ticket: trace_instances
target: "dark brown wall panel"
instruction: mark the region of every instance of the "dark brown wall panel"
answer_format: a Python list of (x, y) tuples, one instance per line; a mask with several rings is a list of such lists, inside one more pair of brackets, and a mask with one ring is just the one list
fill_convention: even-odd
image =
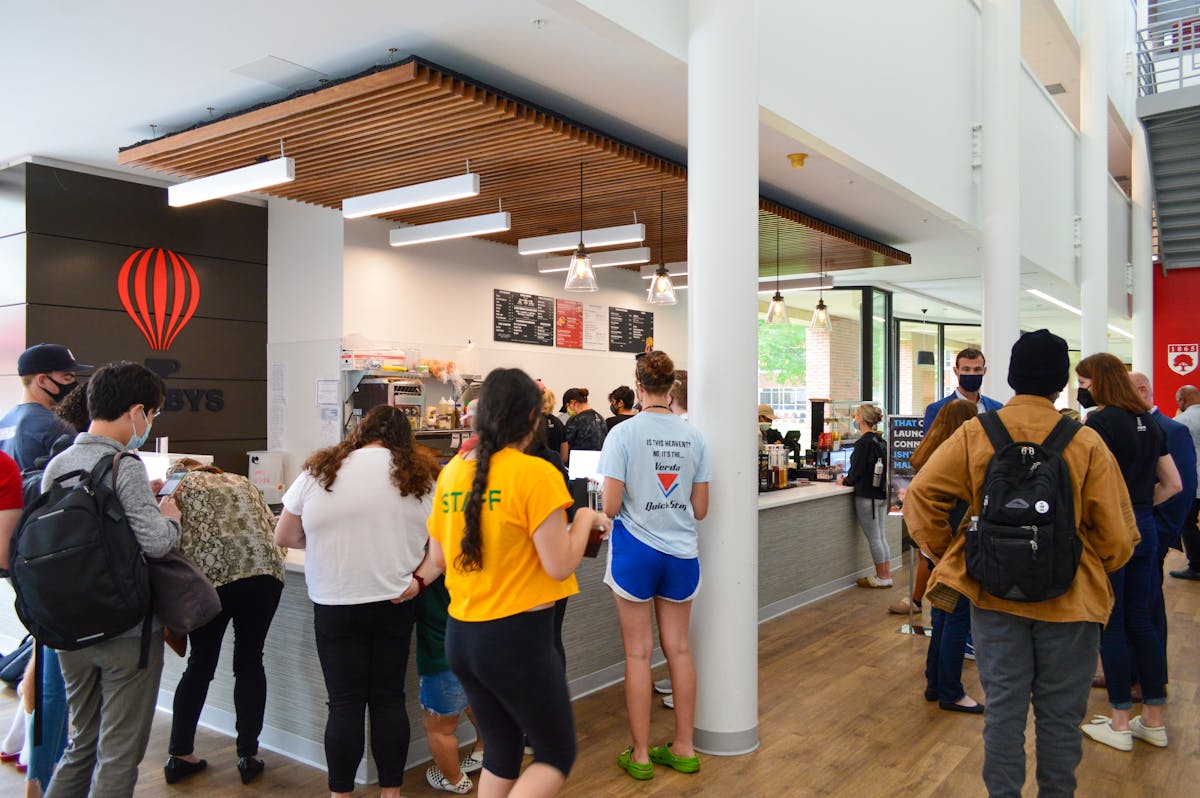
[(26, 164), (26, 221), (27, 231), (138, 248), (156, 246), (193, 254), (265, 264), (267, 249), (267, 208), (226, 201), (215, 201), (182, 208), (171, 208), (167, 203), (166, 189), (34, 164)]
[[(265, 264), (250, 263), (191, 253), (151, 240), (138, 247), (31, 233), (28, 237), (28, 301), (32, 303), (108, 309), (124, 311), (118, 292), (118, 277), (126, 260), (140, 249), (163, 246), (184, 257), (193, 268), (200, 286), (200, 297), (194, 319), (204, 317), (266, 322), (267, 269)], [(3, 263), (4, 240), (0, 240), (0, 263)]]
[(25, 187), (27, 165), (23, 164), (0, 171), (0, 237), (25, 232), (26, 225), (25, 202), (26, 204)]
[(246, 452), (266, 449), (266, 438), (212, 441), (194, 441), (172, 437), (170, 441), (171, 452), (210, 454), (214, 456), (214, 464), (227, 471), (246, 475), (248, 466), (248, 457)]

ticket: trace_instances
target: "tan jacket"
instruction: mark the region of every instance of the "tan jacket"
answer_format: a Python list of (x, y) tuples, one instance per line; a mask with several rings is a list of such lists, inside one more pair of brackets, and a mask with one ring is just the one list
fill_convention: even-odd
[[(970, 503), (969, 516), (978, 515), (986, 469), (995, 452), (980, 422), (972, 418), (939, 447), (910, 484), (902, 510), (911, 536), (937, 564), (929, 581), (930, 591), (940, 584), (966, 596), (977, 607), (1042, 621), (1061, 622), (1091, 621), (1106, 624), (1114, 601), (1107, 575), (1126, 564), (1140, 538), (1125, 485), (1114, 457), (1096, 432), (1086, 427), (1080, 429), (1063, 453), (1072, 477), (1076, 521), (1084, 549), (1071, 589), (1059, 597), (1041, 602), (1012, 602), (987, 594), (966, 572), (963, 534), (952, 537), (946, 518), (958, 498)], [(1043, 441), (1061, 417), (1046, 398), (1018, 394), (998, 414), (1014, 441)]]

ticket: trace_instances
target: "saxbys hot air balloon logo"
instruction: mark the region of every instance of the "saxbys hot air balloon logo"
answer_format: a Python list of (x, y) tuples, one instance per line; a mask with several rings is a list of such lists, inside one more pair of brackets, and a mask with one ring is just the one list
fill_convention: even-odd
[(154, 351), (167, 351), (197, 310), (200, 297), (200, 285), (194, 269), (185, 257), (159, 247), (137, 250), (126, 259), (118, 275), (117, 284), (118, 293), (125, 310)]

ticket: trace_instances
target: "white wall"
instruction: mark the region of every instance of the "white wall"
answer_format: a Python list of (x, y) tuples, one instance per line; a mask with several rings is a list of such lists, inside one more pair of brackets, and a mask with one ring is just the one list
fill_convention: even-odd
[(1109, 97), (1127, 127), (1131, 128), (1137, 122), (1136, 109), (1137, 90), (1136, 85), (1137, 56), (1136, 51), (1136, 33), (1137, 25), (1135, 9), (1131, 0), (1107, 0), (1108, 11), (1107, 86)]
[(543, 381), (560, 397), (568, 387), (588, 387), (593, 408), (608, 416), (607, 395), (615, 386), (633, 384), (634, 359), (631, 354), (565, 349), (493, 341), (493, 289), (497, 288), (655, 312), (655, 347), (672, 355), (678, 367), (686, 367), (686, 291), (679, 291), (680, 305), (660, 309), (645, 303), (646, 280), (628, 270), (607, 268), (596, 271), (601, 290), (594, 294), (567, 294), (563, 288), (564, 274), (541, 275), (536, 272), (536, 258), (522, 258), (513, 247), (471, 239), (392, 249), (387, 243), (388, 224), (366, 218), (345, 223), (345, 266), (344, 333), (358, 333), (376, 342), (419, 347), (423, 356), (455, 360), (461, 372), (485, 374), (495, 367), (519, 367)]
[[(281, 363), (286, 366), (286, 427), (281, 446), (287, 453), (284, 462), (285, 483), (294, 478), (307, 454), (321, 445), (319, 411), (315, 401), (315, 380), (338, 378), (342, 322), (343, 266), (343, 221), (341, 212), (274, 198), (268, 204), (268, 374), (270, 379), (274, 364)], [(271, 378), (268, 397), (268, 415), (275, 381)]]
[(1126, 319), (1130, 316), (1127, 281), (1127, 266), (1130, 261), (1130, 200), (1110, 178), (1107, 185), (1108, 190), (1109, 264), (1109, 285), (1108, 289), (1110, 312)]
[(1029, 70), (1023, 69), (1019, 87), (1020, 139), (1020, 234), (1022, 256), (1069, 283), (1075, 283), (1074, 217), (1076, 213), (1076, 185), (1078, 134)]

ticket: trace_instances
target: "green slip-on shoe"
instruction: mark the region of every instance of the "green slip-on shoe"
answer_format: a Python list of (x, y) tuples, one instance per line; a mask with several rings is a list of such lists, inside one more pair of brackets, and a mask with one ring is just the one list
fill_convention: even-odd
[[(654, 777), (652, 762), (642, 763), (636, 762), (632, 760), (632, 746), (625, 748), (618, 756), (617, 761), (618, 765), (628, 773), (630, 777), (636, 780), (648, 780)], [(653, 752), (651, 756), (653, 761)]]
[(662, 746), (649, 748), (649, 757), (652, 763), (668, 766), (681, 773), (696, 773), (700, 768), (700, 761), (697, 754), (690, 757), (679, 757), (672, 752), (669, 743)]

